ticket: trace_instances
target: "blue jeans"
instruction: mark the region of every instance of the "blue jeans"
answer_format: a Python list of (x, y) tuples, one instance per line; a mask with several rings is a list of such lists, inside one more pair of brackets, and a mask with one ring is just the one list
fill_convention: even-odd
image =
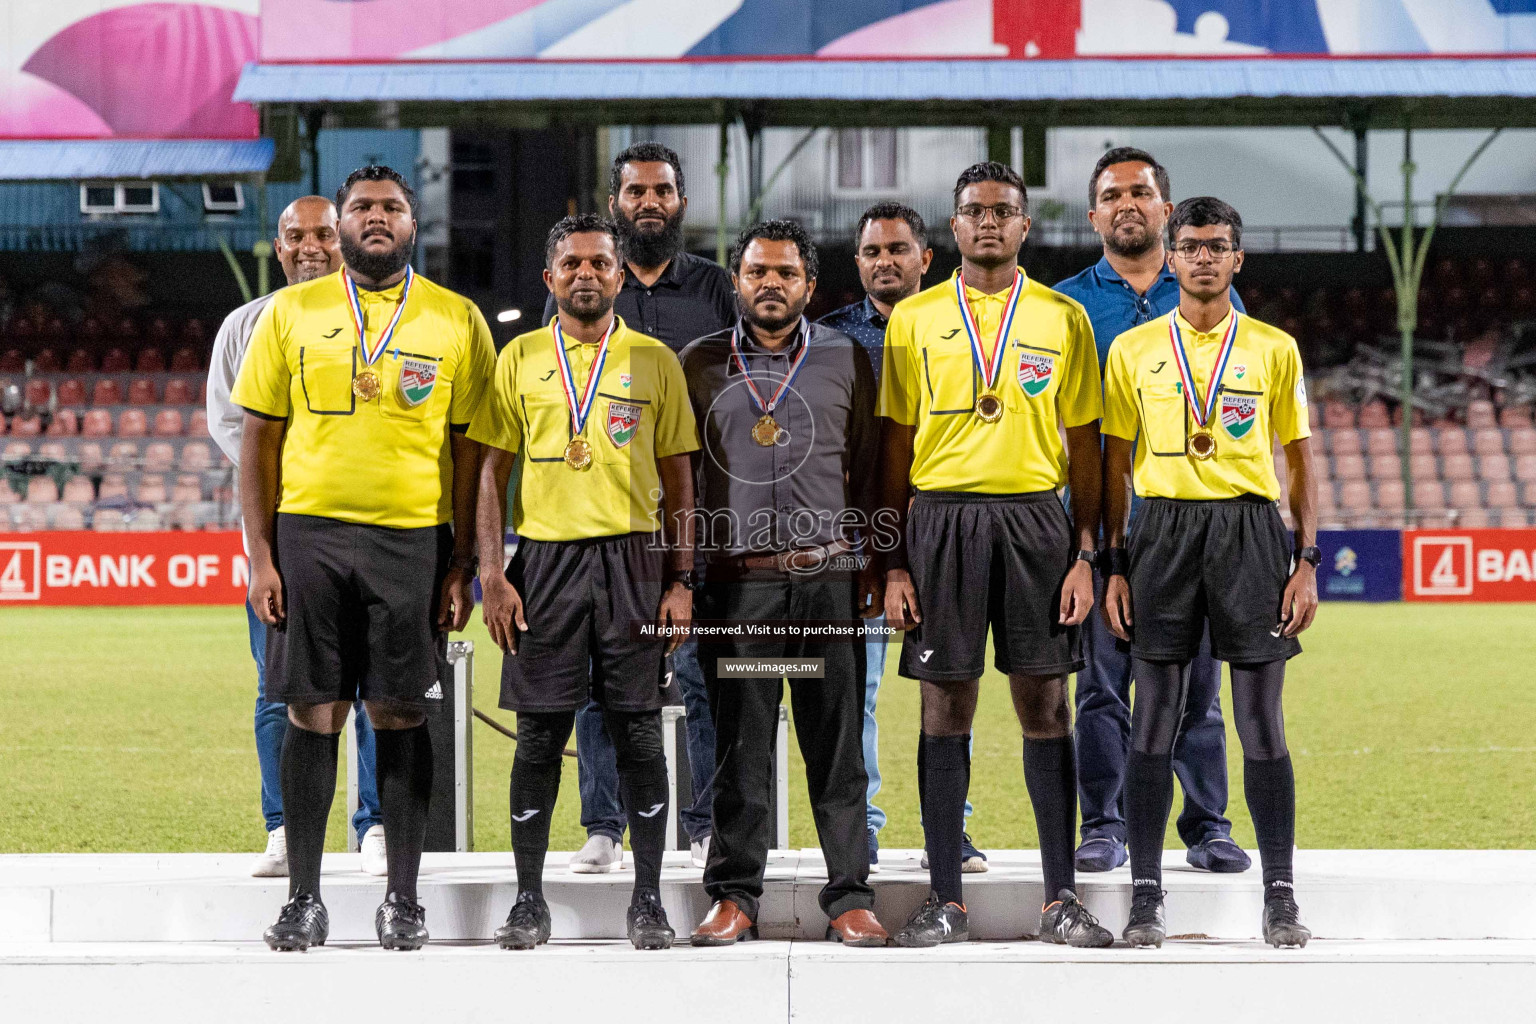
[[(878, 725), (876, 719), (877, 697), (885, 666), (888, 643), (884, 636), (866, 638), (866, 674), (862, 734), (864, 760), (868, 779), (866, 795), (867, 809), (867, 828), (877, 832), (886, 825), (887, 815), (872, 801), (881, 789), (882, 781), (878, 763)], [(883, 616), (866, 621), (871, 628), (883, 627), (885, 621)]]
[[(1132, 670), (1130, 657), (1109, 631), (1101, 616), (1105, 580), (1095, 571), (1095, 604), (1083, 629), (1086, 666), (1077, 676), (1075, 732), (1083, 840), (1101, 837), (1127, 838), (1124, 811), (1124, 782), (1130, 742)], [(1177, 826), (1181, 839), (1190, 847), (1212, 836), (1230, 836), (1231, 823), (1224, 815), (1228, 796), (1225, 734), (1220, 703), (1221, 665), (1211, 657), (1208, 631), (1192, 664), (1186, 710), (1173, 751), (1173, 767), (1185, 795)]]
[[(259, 676), (254, 722), (256, 745), (261, 777), (261, 806), (266, 828), (269, 832), (284, 824), (280, 778), (281, 751), (288, 724), (286, 705), (267, 701), (264, 697), (266, 628), (247, 603), (250, 649)], [(370, 827), (382, 823), (376, 780), (374, 733), (362, 703), (356, 705), (359, 807), (353, 817), (353, 826), (360, 839)]]
[[(686, 741), (694, 799), (692, 805), (682, 810), (679, 819), (691, 841), (698, 842), (712, 834), (712, 783), (715, 767), (715, 732), (698, 657), (696, 640), (689, 639), (666, 661), (682, 695), (686, 716)], [(589, 836), (602, 834), (620, 843), (627, 823), (620, 796), (615, 751), (605, 727), (601, 707), (591, 700), (577, 712), (576, 725), (581, 821)]]

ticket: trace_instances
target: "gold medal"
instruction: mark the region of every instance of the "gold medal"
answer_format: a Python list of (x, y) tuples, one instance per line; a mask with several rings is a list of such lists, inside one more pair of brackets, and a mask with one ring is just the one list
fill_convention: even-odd
[(759, 446), (770, 447), (776, 445), (781, 428), (774, 418), (769, 415), (763, 415), (756, 422), (751, 431), (752, 438)]
[(379, 378), (377, 374), (370, 370), (364, 370), (356, 375), (352, 383), (352, 391), (356, 397), (365, 402), (373, 401), (379, 396), (381, 389)]
[(592, 461), (592, 449), (590, 443), (579, 437), (571, 440), (564, 449), (564, 460), (569, 467), (574, 470), (583, 470), (588, 468)]
[(1213, 435), (1206, 431), (1198, 431), (1188, 436), (1186, 446), (1187, 454), (1193, 459), (1199, 461), (1207, 461), (1214, 457), (1216, 450), (1216, 445)]
[(982, 394), (978, 399), (976, 405), (976, 412), (980, 419), (988, 423), (998, 422), (1003, 414), (1003, 404), (998, 396), (991, 394)]

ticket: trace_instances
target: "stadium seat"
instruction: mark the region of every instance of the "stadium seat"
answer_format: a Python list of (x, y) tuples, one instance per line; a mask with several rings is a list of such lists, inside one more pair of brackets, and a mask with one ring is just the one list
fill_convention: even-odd
[(1366, 451), (1373, 457), (1395, 458), (1398, 453), (1398, 433), (1390, 428), (1378, 428), (1367, 431)]
[(194, 441), (185, 444), (181, 452), (180, 469), (185, 472), (202, 472), (211, 468), (212, 463), (210, 446), (205, 442)]
[(141, 373), (157, 373), (165, 371), (166, 365), (163, 351), (157, 347), (150, 346), (139, 349), (134, 364), (135, 371)]
[(122, 532), (125, 528), (123, 513), (116, 509), (97, 508), (92, 517), (91, 529), (96, 532)]
[(17, 532), (40, 532), (48, 529), (48, 511), (51, 506), (19, 504), (14, 506), (13, 529)]
[(154, 380), (146, 377), (137, 377), (132, 380), (129, 385), (127, 398), (128, 404), (141, 406), (158, 404), (158, 397), (156, 384)]
[(131, 370), (131, 361), (126, 351), (120, 347), (113, 346), (103, 356), (100, 369), (105, 373), (121, 373)]
[(0, 452), (0, 459), (7, 462), (26, 458), (31, 455), (34, 449), (30, 442), (16, 441), (8, 441)]
[(132, 442), (117, 442), (111, 446), (108, 456), (108, 464), (113, 468), (120, 471), (126, 471), (136, 469), (139, 461), (139, 449), (137, 444)]
[(1512, 468), (1508, 455), (1499, 454), (1484, 456), (1479, 459), (1479, 475), (1482, 480), (1489, 483), (1506, 481), (1511, 478)]
[(1532, 407), (1527, 405), (1507, 406), (1499, 412), (1499, 426), (1506, 428), (1531, 427), (1533, 423), (1533, 414)]
[(1350, 429), (1328, 430), (1323, 442), (1327, 451), (1336, 457), (1342, 455), (1356, 455), (1361, 454), (1362, 450), (1359, 431)]
[(183, 417), (180, 409), (168, 408), (163, 408), (156, 413), (153, 425), (153, 435), (159, 437), (180, 437), (183, 432)]
[(52, 386), (48, 379), (40, 377), (31, 377), (26, 382), (23, 393), (24, 407), (35, 410), (40, 410), (48, 407), (52, 398)]
[[(1442, 461), (1442, 478), (1449, 481), (1470, 480), (1476, 479), (1476, 471), (1471, 455), (1447, 455)], [(1418, 459), (1429, 459), (1430, 457), (1414, 456), (1413, 476), (1416, 482), (1421, 478)], [(1424, 479), (1434, 479), (1433, 471), (1422, 474)]]
[(1308, 409), (1308, 413), (1309, 425), (1314, 431), (1320, 428), (1322, 424), (1322, 418), (1319, 406), (1315, 403), (1310, 403)]
[(1514, 469), (1514, 477), (1521, 482), (1536, 482), (1536, 454), (1523, 454), (1516, 457)]
[(104, 377), (97, 380), (92, 390), (91, 405), (96, 406), (107, 406), (123, 404), (122, 387), (116, 379)]
[(79, 423), (75, 410), (67, 408), (62, 408), (55, 411), (45, 432), (50, 437), (73, 436), (79, 432)]
[(1536, 454), (1536, 428), (1516, 428), (1511, 430), (1509, 437), (1509, 448), (1510, 454), (1515, 456)]
[(75, 475), (66, 482), (61, 497), (62, 501), (80, 505), (88, 505), (95, 501), (96, 496), (94, 486), (90, 478), (84, 475)]
[(137, 503), (152, 505), (160, 504), (168, 501), (168, 494), (163, 475), (158, 474), (144, 474), (138, 481), (134, 488), (134, 499)]
[(195, 401), (197, 405), (202, 405), (206, 406), (207, 398), (207, 379), (205, 377), (200, 380)]
[(1472, 451), (1478, 455), (1503, 455), (1506, 450), (1503, 430), (1495, 428), (1484, 428), (1476, 431), (1473, 436)]
[(10, 433), (15, 436), (40, 436), (43, 432), (43, 425), (41, 417), (36, 415), (15, 418), (11, 423)]
[(1467, 432), (1459, 426), (1451, 426), (1434, 431), (1434, 440), (1436, 453), (1443, 456), (1467, 454), (1470, 450), (1467, 437)]
[(1419, 509), (1440, 510), (1447, 508), (1445, 485), (1439, 481), (1421, 480), (1415, 479), (1413, 489), (1415, 507)]
[(1523, 482), (1520, 486), (1522, 496), (1521, 505), (1529, 509), (1536, 509), (1536, 480)]
[(1331, 479), (1339, 481), (1357, 480), (1366, 478), (1366, 462), (1360, 455), (1346, 455), (1333, 458)]
[(1475, 529), (1484, 528), (1494, 525), (1494, 515), (1482, 508), (1468, 508), (1458, 510), (1455, 525), (1464, 529)]
[(57, 391), (57, 405), (62, 406), (83, 406), (86, 402), (86, 390), (83, 382), (77, 378), (68, 378), (60, 382)]
[(165, 442), (153, 442), (145, 447), (143, 455), (143, 469), (147, 472), (155, 472), (162, 473), (170, 470), (174, 464), (175, 454), (173, 446)]
[(1483, 504), (1482, 486), (1473, 481), (1458, 481), (1451, 484), (1448, 500), (1450, 507), (1461, 509), (1481, 508)]
[(20, 502), (20, 497), (12, 487), (10, 481), (4, 476), (0, 476), (0, 506), (9, 506)]
[(24, 353), (19, 348), (9, 348), (0, 352), (0, 372), (13, 373), (24, 373), (26, 368), (26, 359)]
[(1338, 505), (1341, 510), (1353, 512), (1361, 512), (1370, 510), (1373, 506), (1372, 493), (1369, 485), (1363, 478), (1342, 482), (1339, 487), (1338, 500)]
[(1362, 428), (1375, 428), (1386, 427), (1391, 424), (1391, 418), (1383, 401), (1377, 399), (1364, 403), (1359, 412), (1358, 425)]
[(1331, 429), (1352, 428), (1356, 426), (1355, 413), (1353, 408), (1341, 402), (1331, 401), (1325, 403), (1322, 416), (1323, 426)]
[(1377, 482), (1375, 486), (1375, 507), (1382, 510), (1395, 512), (1400, 511), (1405, 507), (1405, 492), (1401, 480), (1383, 480)]
[(144, 410), (136, 408), (127, 408), (120, 414), (117, 429), (118, 436), (127, 437), (145, 437), (148, 432), (148, 420)]
[(94, 357), (88, 349), (81, 347), (77, 347), (71, 351), (64, 368), (66, 372), (75, 373), (87, 373), (95, 371), (96, 365)]
[(103, 476), (99, 488), (97, 500), (103, 502), (113, 499), (126, 499), (128, 495), (128, 489), (125, 476), (121, 473), (113, 472)]
[(173, 354), (170, 366), (171, 372), (186, 373), (196, 372), (201, 369), (201, 359), (196, 348), (189, 346), (182, 346)]
[(1517, 487), (1513, 482), (1507, 481), (1492, 482), (1487, 485), (1486, 506), (1490, 508), (1501, 509), (1516, 508), (1520, 506), (1519, 496)]
[(1428, 427), (1413, 427), (1410, 431), (1410, 453), (1415, 454), (1427, 454), (1433, 452), (1434, 434)]
[(1469, 429), (1479, 429), (1497, 426), (1497, 419), (1492, 402), (1485, 399), (1476, 399), (1469, 403), (1467, 411), (1467, 419), (1466, 424)]
[(210, 436), (207, 424), (207, 414), (205, 408), (196, 408), (192, 411), (185, 434), (190, 437), (206, 438)]
[(164, 525), (161, 517), (155, 509), (144, 509), (136, 512), (132, 517), (127, 519), (127, 530), (131, 532), (156, 532), (162, 530)]
[(59, 501), (59, 491), (57, 485), (49, 476), (36, 476), (30, 478), (28, 482), (25, 497), (25, 501), (30, 504), (48, 504)]
[(178, 476), (170, 495), (170, 501), (180, 504), (201, 502), (202, 498), (202, 491), (200, 477), (195, 474), (183, 474)]
[(193, 388), (186, 378), (171, 378), (166, 384), (163, 400), (166, 405), (191, 405), (195, 401)]
[(74, 505), (58, 505), (51, 509), (50, 528), (56, 531), (79, 531), (85, 528), (83, 509)]
[(58, 372), (61, 368), (61, 362), (56, 350), (51, 347), (45, 347), (35, 353), (32, 360), (32, 368), (35, 373), (51, 373)]
[(81, 427), (81, 436), (86, 437), (107, 437), (113, 433), (113, 426), (110, 411), (100, 408), (87, 409), (84, 415)]
[(49, 441), (41, 443), (37, 450), (39, 457), (46, 460), (62, 463), (68, 461), (68, 454), (66, 445), (59, 441)]
[(96, 472), (106, 463), (101, 444), (93, 441), (88, 441), (80, 444), (77, 450), (77, 455), (82, 472)]

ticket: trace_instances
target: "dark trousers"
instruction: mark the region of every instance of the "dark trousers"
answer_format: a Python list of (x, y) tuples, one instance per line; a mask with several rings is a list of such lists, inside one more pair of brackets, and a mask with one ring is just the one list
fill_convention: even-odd
[[(1126, 838), (1124, 787), (1130, 742), (1132, 672), (1130, 655), (1107, 629), (1100, 613), (1104, 591), (1104, 578), (1095, 572), (1095, 606), (1083, 628), (1086, 667), (1078, 674), (1076, 688), (1076, 749), (1083, 840), (1100, 837)], [(1230, 836), (1231, 824), (1224, 816), (1228, 795), (1225, 733), (1220, 703), (1221, 665), (1211, 657), (1208, 631), (1192, 664), (1186, 710), (1173, 751), (1173, 768), (1186, 798), (1176, 826), (1182, 840), (1190, 847), (1212, 836)]]
[[(828, 881), (820, 893), (819, 904), (830, 919), (853, 909), (873, 909), (873, 894), (869, 884), (866, 808), (867, 776), (861, 747), (866, 657), (863, 637), (844, 640), (787, 643), (780, 640), (700, 643), (699, 656), (715, 724), (716, 764), (713, 802), (714, 832), (704, 876), (705, 889), (713, 900), (730, 899), (756, 921), (773, 821), (773, 757), (783, 679), (720, 677), (718, 658), (823, 658), (825, 679), (790, 679), (790, 701), (799, 744), (805, 762), (810, 805), (827, 866)], [(707, 620), (854, 620), (855, 584), (847, 579), (792, 579), (773, 573), (768, 578), (712, 583), (702, 589), (695, 616)]]

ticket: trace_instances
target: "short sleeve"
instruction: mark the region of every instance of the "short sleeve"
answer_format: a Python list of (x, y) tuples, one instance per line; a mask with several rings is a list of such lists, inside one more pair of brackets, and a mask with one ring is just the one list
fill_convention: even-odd
[(1275, 362), (1270, 374), (1270, 418), (1273, 430), (1282, 445), (1300, 439), (1310, 437), (1309, 415), (1303, 367), (1297, 344), (1294, 339), (1284, 335), (1284, 343), (1274, 349), (1272, 357)]
[(915, 325), (912, 315), (899, 305), (891, 314), (885, 334), (876, 415), (906, 426), (917, 426), (921, 396), (916, 354)]
[(1064, 427), (1071, 428), (1085, 425), (1100, 419), (1103, 413), (1102, 387), (1097, 353), (1091, 323), (1081, 308), (1074, 305), (1067, 317), (1064, 376), (1057, 394), (1058, 414)]
[(1107, 357), (1104, 380), (1104, 412), (1102, 433), (1130, 441), (1136, 440), (1140, 426), (1139, 417), (1134, 397), (1134, 388), (1126, 358), (1124, 345), (1117, 339), (1111, 346)]
[(678, 357), (668, 348), (658, 346), (653, 349), (656, 371), (659, 378), (661, 401), (657, 414), (655, 434), (655, 457), (662, 458), (692, 452), (700, 448), (695, 417), (686, 378)]
[(517, 416), (517, 356), (520, 349), (520, 339), (515, 339), (505, 347), (497, 358), (489, 380), (488, 388), (470, 420), (468, 435), (472, 440), (516, 454), (520, 450), (523, 438), (522, 424)]
[(495, 368), (496, 358), (490, 329), (477, 304), (466, 302), (469, 314), (468, 337), (454, 378), (449, 417), (449, 425), (460, 426), (470, 423), (476, 411), (481, 404)]
[(273, 301), (263, 309), (256, 323), (231, 394), (232, 403), (256, 414), (276, 419), (287, 419), (291, 411), (291, 374), (286, 351), (286, 327), (278, 301)]

